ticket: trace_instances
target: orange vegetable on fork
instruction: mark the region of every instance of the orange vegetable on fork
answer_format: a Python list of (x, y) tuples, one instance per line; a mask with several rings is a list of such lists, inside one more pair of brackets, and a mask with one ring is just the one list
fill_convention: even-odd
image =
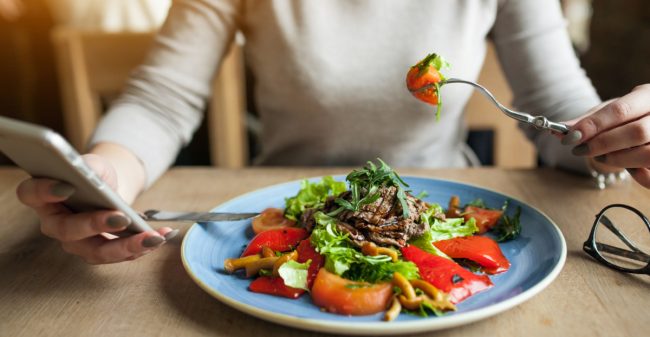
[(409, 91), (418, 99), (427, 103), (437, 106), (436, 118), (439, 119), (442, 102), (440, 98), (440, 85), (444, 82), (445, 78), (440, 72), (441, 68), (448, 67), (448, 63), (438, 54), (432, 53), (410, 68), (406, 77), (406, 84)]

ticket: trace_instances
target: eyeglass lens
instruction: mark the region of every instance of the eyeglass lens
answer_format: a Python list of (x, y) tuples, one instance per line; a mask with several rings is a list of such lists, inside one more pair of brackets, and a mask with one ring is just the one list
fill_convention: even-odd
[(650, 263), (650, 231), (641, 217), (631, 210), (621, 207), (611, 207), (605, 211), (599, 219), (596, 229), (595, 235), (596, 247), (602, 257), (610, 263), (624, 268), (633, 269), (641, 269)]

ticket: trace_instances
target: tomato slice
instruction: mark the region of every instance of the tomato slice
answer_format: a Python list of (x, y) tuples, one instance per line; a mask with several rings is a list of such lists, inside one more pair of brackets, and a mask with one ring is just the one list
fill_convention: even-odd
[(487, 209), (479, 207), (473, 206), (467, 206), (464, 211), (463, 217), (467, 221), (471, 218), (475, 219), (477, 227), (479, 228), (479, 233), (482, 234), (494, 227), (504, 212), (500, 210), (491, 209)]
[(302, 295), (306, 290), (289, 287), (284, 284), (284, 280), (280, 277), (265, 276), (261, 276), (256, 279), (249, 285), (249, 289), (254, 292), (267, 294), (295, 299)]
[(305, 239), (308, 235), (307, 231), (303, 228), (287, 227), (285, 228), (269, 230), (260, 233), (255, 236), (248, 245), (242, 254), (241, 257), (257, 254), (261, 252), (263, 245), (275, 251), (283, 252), (293, 250), (301, 240)]
[(314, 281), (319, 271), (324, 264), (325, 260), (323, 256), (317, 252), (311, 244), (310, 239), (308, 238), (301, 241), (297, 248), (298, 255), (297, 262), (302, 263), (311, 260), (308, 270), (307, 279), (307, 284), (309, 289), (311, 289)]
[(430, 283), (441, 290), (449, 294), (450, 301), (455, 304), (474, 294), (494, 286), (488, 276), (484, 275), (476, 275), (465, 269), (452, 260), (435, 255), (424, 251), (413, 245), (409, 245), (401, 249), (404, 258), (416, 264), (422, 279)]
[(284, 217), (284, 211), (278, 208), (268, 208), (261, 212), (259, 216), (255, 217), (252, 222), (252, 227), (253, 231), (257, 234), (267, 230), (287, 227), (291, 227), (295, 226), (296, 222), (292, 220), (288, 219)]
[(451, 239), (438, 241), (433, 243), (437, 248), (450, 257), (455, 258), (464, 258), (475, 262), (482, 266), (484, 271), (489, 274), (495, 274), (507, 271), (510, 266), (510, 262), (506, 259), (497, 243), (490, 238), (482, 236), (469, 236), (467, 237), (459, 237)]
[(390, 282), (374, 284), (363, 282), (356, 282), (345, 279), (335, 274), (328, 272), (325, 268), (321, 268), (314, 282), (311, 292), (312, 299), (315, 305), (325, 309), (329, 312), (346, 315), (368, 315), (380, 312), (385, 310), (393, 292), (392, 287)]

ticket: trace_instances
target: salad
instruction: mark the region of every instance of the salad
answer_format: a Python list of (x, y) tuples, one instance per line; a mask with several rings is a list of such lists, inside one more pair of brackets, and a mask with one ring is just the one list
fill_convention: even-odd
[(242, 273), (251, 278), (249, 291), (294, 299), (303, 296), (310, 296), (313, 303), (324, 311), (344, 315), (367, 315), (385, 311), (384, 320), (393, 320), (402, 312), (421, 315), (441, 315), (456, 308), (456, 304), (475, 294), (493, 287), (489, 276), (507, 271), (510, 264), (501, 251), (497, 242), (515, 239), (520, 232), (519, 209), (511, 216), (506, 215), (507, 201), (498, 209), (489, 208), (478, 199), (463, 206), (458, 197), (451, 196), (446, 209), (440, 205), (422, 200), (422, 195), (414, 196), (400, 176), (385, 163), (380, 160), (348, 174), (344, 183), (327, 176), (316, 182), (303, 181), (297, 194), (286, 199), (284, 209), (268, 208), (252, 221), (254, 236), (239, 256), (224, 260), (224, 269), (231, 273)]

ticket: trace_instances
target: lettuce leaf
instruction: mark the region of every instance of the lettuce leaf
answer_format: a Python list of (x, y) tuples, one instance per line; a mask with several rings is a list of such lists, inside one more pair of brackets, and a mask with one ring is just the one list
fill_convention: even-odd
[(289, 260), (281, 265), (278, 269), (278, 273), (283, 280), (285, 285), (290, 287), (307, 290), (308, 292), (307, 284), (307, 280), (308, 270), (311, 260), (309, 260), (303, 263), (299, 263), (293, 260)]
[(479, 231), (474, 218), (470, 218), (467, 222), (462, 218), (451, 218), (443, 220), (439, 219), (434, 215), (442, 213), (442, 207), (436, 204), (432, 204), (429, 209), (422, 213), (420, 217), (420, 221), (429, 225), (429, 230), (424, 232), (421, 236), (411, 239), (409, 243), (419, 248), (428, 252), (439, 256), (448, 258), (448, 256), (434, 246), (433, 242), (450, 239), (457, 237), (470, 236)]
[(356, 281), (363, 281), (373, 283), (390, 280), (394, 272), (398, 271), (408, 279), (414, 279), (419, 277), (417, 266), (411, 262), (405, 261), (392, 262), (391, 258), (385, 255), (369, 256), (365, 255), (354, 247), (346, 234), (339, 232), (336, 227), (337, 220), (321, 212), (314, 214), (317, 224), (312, 233), (311, 238), (312, 244), (318, 252), (325, 256), (325, 268), (329, 271), (348, 279)]
[(330, 176), (326, 176), (319, 182), (311, 182), (307, 180), (303, 180), (301, 183), (301, 188), (295, 197), (285, 199), (285, 217), (298, 222), (305, 209), (322, 207), (325, 201), (328, 196), (335, 196), (347, 190), (346, 182), (340, 182), (336, 181)]

